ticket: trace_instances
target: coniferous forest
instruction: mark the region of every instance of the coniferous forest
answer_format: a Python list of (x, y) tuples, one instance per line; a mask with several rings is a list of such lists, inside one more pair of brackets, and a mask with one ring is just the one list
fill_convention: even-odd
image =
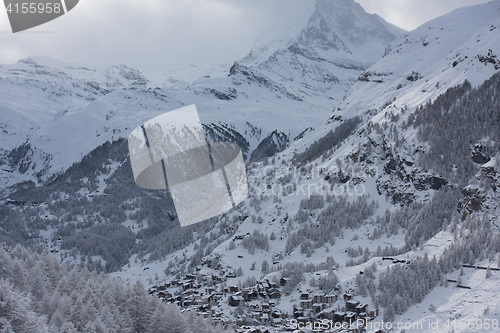
[(99, 333), (196, 333), (224, 332), (221, 328), (214, 327), (193, 312), (181, 313), (177, 305), (164, 303), (155, 296), (149, 295), (145, 287), (139, 280), (133, 285), (125, 285), (120, 279), (111, 277), (73, 265), (61, 264), (55, 256), (46, 253), (38, 254), (30, 251), (18, 245), (13, 249), (0, 247), (0, 331), (7, 333), (74, 333), (78, 332)]

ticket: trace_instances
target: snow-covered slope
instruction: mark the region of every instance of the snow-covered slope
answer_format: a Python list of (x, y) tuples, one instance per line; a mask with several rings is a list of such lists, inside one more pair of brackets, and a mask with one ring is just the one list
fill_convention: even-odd
[(118, 87), (140, 87), (146, 85), (147, 80), (139, 71), (131, 69), (124, 65), (99, 70), (88, 68), (82, 65), (65, 63), (46, 57), (32, 57), (18, 61), (12, 65), (1, 65), (0, 70), (0, 80), (2, 95), (2, 115), (1, 124), (3, 132), (0, 137), (2, 149), (9, 150), (24, 143), (29, 137), (36, 136), (36, 132), (51, 123), (56, 121), (66, 113), (73, 110), (77, 110), (108, 93)]
[[(326, 123), (297, 141), (266, 164), (255, 165), (249, 173), (250, 187), (258, 194), (244, 204), (243, 215), (236, 211), (220, 218), (220, 223), (230, 230), (237, 228), (233, 236), (221, 235), (215, 242), (210, 255), (204, 255), (197, 267), (199, 274), (210, 276), (215, 270), (207, 262), (217, 261), (219, 269), (215, 271), (227, 277), (227, 285), (245, 284), (249, 276), (275, 282), (281, 277), (295, 277), (287, 267), (293, 263), (322, 264), (331, 255), (339, 265), (335, 269), (341, 292), (349, 294), (362, 303), (367, 301), (371, 310), (385, 298), (373, 292), (362, 291), (360, 284), (374, 263), (378, 270), (373, 280), (381, 284), (381, 277), (394, 278), (385, 295), (398, 295), (397, 303), (390, 303), (398, 314), (390, 321), (408, 323), (407, 332), (470, 331), (464, 321), (476, 319), (475, 325), (490, 323), (490, 328), (476, 326), (476, 332), (490, 332), (492, 323), (498, 316), (498, 306), (492, 299), (499, 291), (497, 270), (485, 281), (485, 270), (464, 268), (463, 283), (445, 282), (456, 278), (460, 270), (453, 269), (471, 261), (483, 267), (496, 267), (499, 248), (493, 245), (499, 238), (497, 179), (483, 180), (480, 175), (487, 172), (492, 177), (499, 177), (492, 169), (493, 159), (481, 168), (475, 164), (469, 171), (467, 180), (459, 180), (422, 167), (421, 159), (433, 147), (419, 136), (418, 125), (410, 125), (417, 115), (416, 108), (434, 100), (449, 89), (469, 80), (474, 88), (498, 72), (499, 18), (500, 2), (496, 2), (460, 9), (436, 19), (397, 39), (387, 48), (383, 59), (365, 70)], [(328, 281), (329, 271), (318, 268), (311, 273), (304, 271), (299, 282), (289, 294), (283, 296), (276, 307), (291, 318), (297, 318), (301, 312), (294, 309), (309, 306), (301, 294), (329, 293), (318, 287), (318, 280)], [(443, 267), (440, 278), (426, 276), (416, 280), (423, 285), (433, 285), (414, 303), (404, 296), (404, 291), (397, 289), (404, 280), (418, 274), (417, 264)], [(377, 203), (368, 217), (356, 227), (341, 227), (337, 234), (324, 227), (331, 215), (333, 230), (363, 209), (361, 193)], [(161, 275), (164, 263), (150, 262), (128, 268), (117, 274), (131, 281), (139, 276), (153, 279), (154, 273)], [(336, 215), (345, 208), (339, 205), (323, 210), (311, 202), (300, 202), (311, 197), (313, 193), (328, 201), (328, 195), (338, 198), (344, 194), (353, 211), (343, 216)], [(201, 241), (169, 256), (177, 267), (186, 267), (185, 257), (197, 258)], [(320, 140), (356, 116), (360, 116), (360, 125), (339, 140), (333, 135), (327, 143)], [(349, 247), (359, 245), (373, 257), (366, 262), (359, 251), (352, 265)], [(225, 299), (217, 310), (232, 318), (234, 308), (228, 305), (227, 297), (235, 293), (222, 292)], [(268, 60), (248, 57), (247, 62), (259, 68), (272, 68)], [(342, 299), (331, 305), (320, 305), (320, 311), (345, 309), (346, 303)], [(467, 166), (475, 141), (467, 142), (462, 163)], [(467, 114), (472, 110), (471, 100), (450, 111)], [(299, 157), (312, 145), (318, 152), (310, 160)], [(259, 233), (270, 235), (268, 247), (260, 245)], [(385, 315), (392, 318), (389, 310), (383, 308), (383, 314), (372, 321), (380, 325)], [(284, 57), (275, 63), (283, 67), (294, 65)], [(496, 146), (491, 137), (484, 139), (486, 150)], [(396, 270), (402, 263), (411, 273), (407, 275)], [(467, 94), (448, 95), (451, 103)], [(165, 280), (172, 281), (174, 271), (169, 267)], [(243, 61), (233, 72), (247, 71)], [(429, 221), (435, 219), (432, 235), (428, 233)], [(249, 304), (263, 304), (268, 300), (263, 297)], [(487, 233), (491, 238), (482, 239), (478, 248), (473, 245)], [(304, 311), (309, 315), (319, 317), (316, 310)], [(234, 277), (230, 272), (237, 272), (241, 268), (243, 275)], [(412, 246), (411, 237), (423, 239)], [(472, 198), (462, 197), (462, 193), (473, 193)], [(474, 184), (461, 189), (463, 181)], [(422, 327), (412, 328), (412, 323), (422, 323)], [(378, 252), (378, 246), (389, 248)], [(332, 241), (323, 243), (323, 236)], [(245, 307), (246, 315), (252, 312)], [(461, 169), (455, 165), (449, 169)], [(304, 268), (291, 266), (300, 271)], [(495, 120), (485, 122), (497, 124)]]
[[(338, 119), (348, 119), (356, 115), (361, 116), (369, 123), (382, 125), (389, 122), (391, 116), (401, 117), (401, 121), (406, 121), (410, 113), (420, 106), (467, 80), (474, 86), (479, 85), (500, 69), (500, 35), (499, 31), (500, 23), (500, 2), (496, 0), (485, 4), (461, 8), (428, 22), (416, 29), (399, 37), (388, 46), (382, 59), (362, 73), (341, 102), (322, 126), (317, 127), (315, 132), (301, 140), (292, 144), (290, 151), (302, 151), (313, 142), (324, 135), (339, 124)], [(415, 133), (410, 133), (406, 139), (411, 141)], [(353, 153), (348, 151), (343, 156)]]
[(346, 116), (374, 110), (379, 113), (386, 103), (392, 103), (388, 110), (395, 112), (406, 105), (410, 110), (425, 102), (433, 99), (446, 90), (468, 80), (476, 87), (498, 70), (500, 65), (500, 32), (500, 1), (492, 1), (485, 4), (461, 8), (428, 22), (411, 32), (401, 36), (392, 42), (385, 52), (383, 59), (363, 73), (347, 95), (346, 99), (339, 105), (340, 112), (335, 113)]

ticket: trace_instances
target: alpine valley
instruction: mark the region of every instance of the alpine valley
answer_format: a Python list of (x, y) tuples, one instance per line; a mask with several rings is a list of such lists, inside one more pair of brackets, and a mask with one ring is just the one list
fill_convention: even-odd
[[(125, 65), (102, 68), (67, 63), (42, 56), (23, 59), (12, 65), (0, 65), (0, 243), (0, 331), (5, 332), (362, 332), (497, 332), (500, 318), (500, 42), (500, 0), (452, 11), (408, 33), (369, 13), (353, 0), (293, 0), (271, 26), (263, 30), (247, 56), (229, 65), (203, 70), (193, 66), (165, 73), (162, 84), (152, 84), (146, 75)], [(247, 167), (249, 197), (235, 209), (204, 222), (181, 228), (168, 191), (140, 189), (134, 182), (126, 141), (131, 131), (153, 117), (195, 103), (208, 141), (228, 141), (240, 145)]]

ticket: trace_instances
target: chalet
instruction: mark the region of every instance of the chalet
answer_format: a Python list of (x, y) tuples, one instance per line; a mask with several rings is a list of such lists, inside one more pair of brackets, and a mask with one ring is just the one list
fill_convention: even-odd
[(276, 289), (271, 289), (270, 291), (269, 289), (268, 296), (269, 298), (274, 299), (281, 298), (281, 296), (282, 296), (280, 291)]
[(308, 300), (309, 298), (309, 293), (305, 292), (302, 292), (300, 298), (302, 300)]
[(265, 310), (269, 310), (270, 308), (270, 307), (269, 303), (262, 303), (262, 308), (263, 312)]
[(213, 287), (206, 287), (205, 290), (206, 293), (211, 294), (211, 293), (215, 292), (215, 288)]
[(346, 293), (343, 295), (344, 301), (347, 301), (352, 299), (352, 295), (350, 293)]
[(312, 309), (315, 313), (319, 313), (322, 309), (322, 304), (320, 303), (314, 303), (311, 308), (312, 308)]
[(182, 306), (184, 307), (188, 307), (192, 305), (193, 305), (194, 301), (193, 299), (186, 299), (182, 302)]
[(209, 296), (209, 304), (210, 308), (215, 307), (213, 306), (218, 306), (219, 304), (219, 296), (217, 294), (213, 294)]
[(328, 294), (323, 297), (323, 302), (329, 304), (335, 303), (337, 300), (337, 296), (334, 294)]
[(184, 298), (193, 294), (193, 290), (190, 289), (185, 291), (182, 293), (182, 295)]
[(272, 314), (271, 314), (273, 318), (281, 318), (283, 317), (283, 313), (282, 312), (278, 310), (276, 310), (272, 311)]
[(356, 307), (361, 303), (358, 301), (354, 300), (350, 300), (346, 302), (346, 307), (348, 311), (352, 312), (356, 312)]
[(240, 294), (244, 299), (246, 303), (248, 300), (248, 295), (250, 291), (247, 289), (242, 289), (244, 290), (241, 290)]
[(293, 315), (294, 313), (294, 318), (298, 319), (296, 318), (303, 316), (304, 312), (303, 308), (294, 308), (293, 311), (294, 309)]
[(280, 281), (280, 285), (283, 286), (285, 286), (288, 282), (289, 284), (290, 278), (286, 277), (281, 277)]
[(194, 282), (194, 280), (185, 280), (178, 284), (181, 285), (184, 290), (187, 290), (193, 288)]
[(312, 299), (308, 299), (310, 300), (303, 300), (300, 302), (300, 306), (305, 309), (311, 309), (313, 304), (313, 303)]
[(362, 313), (366, 313), (367, 312), (368, 304), (358, 304), (355, 309), (356, 313), (358, 314)]
[(259, 294), (256, 290), (253, 290), (247, 294), (247, 300), (253, 300), (258, 298)]
[(193, 299), (193, 303), (191, 304), (196, 305), (200, 305), (204, 304), (204, 302), (202, 298), (200, 297), (195, 296)]
[(229, 297), (229, 305), (234, 307), (239, 306), (244, 303), (244, 298), (242, 296), (236, 295), (232, 295), (230, 296)]
[(321, 319), (332, 320), (333, 320), (334, 310), (330, 309), (323, 309), (325, 310), (321, 311), (320, 315), (319, 315)]
[(165, 299), (173, 298), (171, 297), (174, 296), (170, 293), (166, 291), (160, 291), (158, 294), (159, 297)]
[(254, 319), (258, 321), (260, 321), (261, 312), (252, 312), (252, 319)]
[(265, 323), (269, 322), (269, 315), (265, 313), (261, 314), (260, 318), (260, 322)]
[(259, 291), (267, 292), (269, 288), (270, 288), (269, 283), (265, 282), (261, 282), (257, 284), (257, 287)]
[(272, 318), (272, 322), (274, 326), (279, 326), (283, 325), (284, 321), (282, 318)]
[(323, 295), (321, 294), (316, 294), (314, 295), (313, 296), (313, 302), (316, 303), (323, 303)]
[(333, 321), (337, 322), (341, 322), (345, 321), (345, 313), (340, 311), (336, 311), (338, 312), (334, 312), (333, 317)]
[(238, 286), (232, 285), (234, 286), (229, 286), (229, 292), (234, 293), (238, 292), (239, 291)]
[(345, 320), (343, 320), (349, 323), (354, 323), (356, 320), (356, 313), (354, 312), (347, 312), (345, 316)]
[(250, 310), (255, 311), (253, 312), (257, 311), (261, 311), (260, 308), (259, 304), (255, 303), (253, 303), (249, 305)]
[(223, 282), (224, 278), (220, 277), (216, 275), (212, 274), (212, 280), (216, 282)]

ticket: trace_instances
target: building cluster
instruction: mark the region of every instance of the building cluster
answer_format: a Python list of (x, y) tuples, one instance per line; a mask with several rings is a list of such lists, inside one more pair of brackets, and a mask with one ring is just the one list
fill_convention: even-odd
[[(288, 283), (288, 278), (283, 278), (277, 283), (265, 279), (257, 282), (254, 286), (247, 288), (235, 285), (226, 285), (227, 277), (222, 277), (215, 275), (198, 277), (188, 273), (182, 279), (174, 280), (153, 287), (149, 290), (149, 294), (155, 294), (162, 300), (176, 304), (183, 310), (194, 310), (200, 315), (211, 319), (215, 322), (240, 328), (244, 332), (266, 332), (258, 327), (271, 327), (275, 330), (269, 332), (282, 332), (295, 331), (291, 322), (305, 324), (320, 320), (332, 323), (343, 323), (348, 325), (362, 321), (366, 324), (379, 315), (378, 309), (369, 311), (367, 304), (356, 301), (350, 293), (338, 294), (338, 291), (328, 294), (305, 291), (299, 293), (300, 297), (291, 314), (282, 312), (277, 305), (282, 296), (281, 288)], [(330, 332), (321, 329), (317, 332)], [(339, 299), (344, 301), (339, 305)], [(234, 313), (230, 318), (229, 312)], [(207, 284), (208, 279), (211, 283)]]
[(344, 323), (348, 326), (355, 323), (359, 323), (361, 319), (365, 325), (379, 315), (378, 309), (369, 311), (368, 304), (354, 300), (352, 295), (348, 293), (343, 294), (344, 306), (345, 311), (338, 310), (339, 306), (337, 303), (337, 311), (333, 305), (338, 299), (337, 294), (328, 294), (301, 292), (300, 297), (300, 307), (294, 307), (293, 318), (299, 323), (305, 324), (315, 320), (323, 320), (330, 321), (334, 323)]

